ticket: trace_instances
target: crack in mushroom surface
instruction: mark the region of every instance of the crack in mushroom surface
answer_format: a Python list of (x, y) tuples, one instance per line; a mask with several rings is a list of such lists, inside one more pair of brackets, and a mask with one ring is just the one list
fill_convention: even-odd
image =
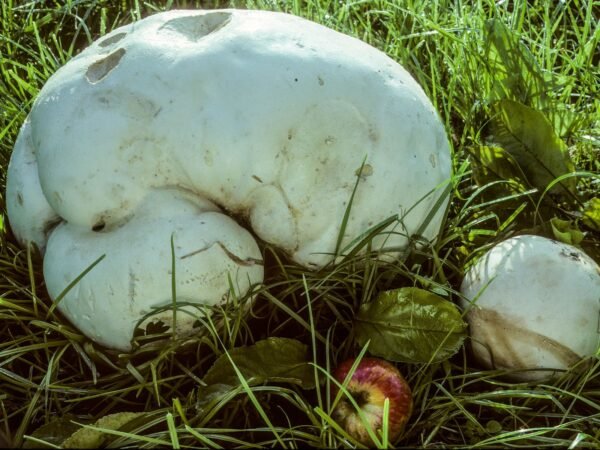
[[(58, 306), (86, 335), (105, 345), (128, 351), (135, 326), (146, 312), (171, 303), (171, 279), (175, 275), (179, 293), (193, 303), (211, 305), (222, 303), (230, 277), (241, 296), (263, 279), (262, 255), (253, 235), (228, 216), (245, 216), (255, 235), (287, 252), (292, 259), (308, 268), (320, 268), (332, 261), (343, 217), (359, 177), (342, 241), (342, 248), (374, 225), (401, 213), (403, 219), (373, 239), (372, 248), (382, 250), (382, 257), (393, 257), (419, 229), (423, 238), (433, 240), (439, 231), (445, 208), (429, 216), (451, 174), (450, 149), (444, 126), (421, 88), (401, 66), (381, 52), (360, 41), (304, 19), (281, 13), (240, 10), (182, 11), (160, 13), (110, 32), (59, 69), (44, 85), (18, 137), (8, 171), (7, 202), (10, 225), (20, 243), (34, 242), (44, 253), (44, 274), (50, 296), (54, 299), (98, 257), (107, 256), (79, 282), (85, 287), (67, 292)], [(171, 237), (176, 255), (176, 274), (171, 273)], [(135, 289), (131, 290), (130, 273), (135, 274)], [(200, 249), (206, 249), (193, 257), (182, 257)]]

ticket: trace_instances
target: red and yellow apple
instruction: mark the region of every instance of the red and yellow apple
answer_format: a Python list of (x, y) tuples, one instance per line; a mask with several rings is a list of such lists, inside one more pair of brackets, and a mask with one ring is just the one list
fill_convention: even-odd
[[(389, 399), (388, 434), (390, 442), (396, 440), (402, 432), (411, 414), (413, 405), (411, 389), (397, 367), (382, 359), (370, 357), (365, 357), (360, 360), (346, 387), (360, 409), (365, 420), (361, 418), (359, 413), (348, 397), (343, 395), (335, 407), (332, 416), (344, 429), (351, 436), (358, 441), (368, 446), (374, 444), (367, 430), (366, 421), (376, 435), (383, 427), (384, 406), (385, 398)], [(333, 373), (335, 379), (342, 384), (353, 366), (356, 358), (351, 358), (340, 364)], [(335, 386), (332, 393), (334, 399), (340, 389)]]

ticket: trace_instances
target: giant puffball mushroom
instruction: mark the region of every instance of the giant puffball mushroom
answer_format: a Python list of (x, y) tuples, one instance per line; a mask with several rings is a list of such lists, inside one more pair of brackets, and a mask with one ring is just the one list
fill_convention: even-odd
[[(168, 299), (172, 298), (172, 263), (170, 239), (173, 234), (173, 249), (177, 257), (176, 262), (177, 299), (178, 303), (203, 304), (215, 304), (229, 294), (228, 274), (232, 274), (237, 292), (246, 292), (252, 284), (262, 281), (264, 268), (260, 263), (261, 253), (252, 235), (206, 200), (176, 189), (157, 189), (149, 192), (129, 219), (122, 224), (106, 225), (100, 233), (67, 223), (60, 224), (52, 233), (48, 241), (44, 262), (44, 273), (48, 291), (53, 299), (103, 252), (110, 262), (91, 271), (79, 281), (72, 296), (68, 294), (60, 303), (63, 313), (92, 339), (104, 345), (127, 350), (138, 320), (152, 313), (154, 308), (169, 305)], [(176, 332), (182, 336), (190, 331), (202, 311), (188, 304), (176, 313)], [(149, 320), (171, 326), (174, 312), (170, 309), (151, 316)]]
[[(287, 252), (292, 259), (308, 268), (319, 268), (332, 261), (345, 212), (352, 197), (341, 248), (395, 214), (400, 219), (372, 241), (372, 248), (390, 256), (405, 248), (414, 233), (433, 241), (439, 231), (447, 199), (439, 200), (451, 173), (450, 149), (445, 130), (433, 106), (417, 83), (401, 66), (381, 52), (360, 41), (304, 19), (281, 13), (241, 10), (167, 11), (112, 31), (71, 60), (48, 80), (35, 102), (9, 165), (7, 188), (8, 217), (18, 239), (46, 248), (44, 272), (51, 298), (55, 298), (97, 258), (107, 256), (61, 299), (58, 307), (90, 337), (109, 346), (127, 350), (132, 331), (141, 314), (172, 301), (165, 279), (170, 258), (170, 235), (174, 233), (178, 287), (195, 277), (185, 298), (189, 303), (216, 304), (222, 301), (231, 274), (242, 296), (251, 284), (263, 280), (259, 253), (249, 234), (227, 216), (246, 217), (255, 235)], [(107, 324), (119, 313), (119, 332)], [(205, 289), (203, 277), (216, 285)]]
[(14, 146), (9, 165), (6, 201), (11, 228), (17, 240), (23, 244), (30, 242), (36, 244), (40, 250), (44, 251), (49, 232), (60, 222), (60, 218), (48, 203), (40, 185), (36, 157), (31, 134), (31, 122), (27, 119), (22, 126)]
[(565, 370), (584, 358), (596, 354), (600, 344), (599, 318), (600, 314), (600, 268), (597, 263), (578, 248), (544, 237), (529, 235), (520, 235), (497, 244), (468, 270), (461, 287), (462, 305), (467, 311), (473, 355), (485, 368), (514, 369), (528, 369), (514, 372), (508, 376), (516, 380), (537, 381), (555, 375), (557, 371), (536, 369), (548, 369)]

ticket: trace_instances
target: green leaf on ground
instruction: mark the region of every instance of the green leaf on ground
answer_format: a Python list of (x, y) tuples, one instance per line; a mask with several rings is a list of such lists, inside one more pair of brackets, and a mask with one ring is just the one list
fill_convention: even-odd
[[(68, 438), (81, 428), (79, 426), (71, 421), (76, 417), (69, 415), (58, 418), (36, 429), (30, 436), (53, 445), (59, 446)], [(25, 440), (25, 441), (21, 448), (27, 449), (34, 448), (40, 448), (41, 443), (31, 440)], [(51, 448), (50, 444), (47, 448)]]
[[(315, 389), (314, 370), (310, 364), (312, 360), (307, 346), (294, 339), (272, 337), (257, 342), (253, 345), (235, 348), (229, 351), (229, 355), (250, 386), (269, 382), (276, 382), (296, 384), (305, 389)], [(240, 381), (227, 355), (221, 355), (207, 372), (202, 381), (207, 385), (200, 387), (198, 407), (202, 407), (240, 385)]]
[[(574, 166), (571, 160), (565, 144), (554, 132), (550, 123), (542, 113), (515, 101), (504, 99), (495, 104), (495, 116), (491, 123), (491, 133), (490, 140), (504, 148), (516, 161), (530, 183), (542, 191), (556, 178), (574, 171)], [(552, 188), (551, 192), (575, 191), (576, 182), (575, 178), (567, 178)]]
[(600, 198), (595, 197), (588, 201), (585, 205), (583, 211), (583, 216), (582, 221), (584, 225), (595, 231), (600, 231)]
[(483, 146), (473, 147), (470, 149), (471, 163), (473, 170), (473, 175), (476, 182), (479, 186), (483, 186), (498, 180), (504, 180), (511, 181), (510, 186), (514, 192), (521, 192), (526, 189), (522, 181), (526, 178), (519, 166), (512, 156), (500, 146), (491, 146)]
[(108, 435), (99, 429), (111, 430), (118, 430), (132, 420), (145, 414), (146, 413), (122, 412), (105, 416), (96, 421), (92, 426), (98, 429), (81, 428), (75, 432), (62, 443), (61, 448), (72, 448), (87, 449), (100, 448)]
[(584, 237), (583, 233), (579, 230), (575, 224), (570, 221), (562, 220), (555, 217), (550, 220), (550, 222), (553, 233), (555, 239), (564, 243), (572, 245), (579, 245)]
[(551, 78), (542, 71), (530, 51), (520, 40), (519, 36), (498, 19), (491, 19), (485, 22), (485, 40), (484, 59), (489, 67), (490, 72), (494, 74), (492, 78), (491, 95), (490, 101), (493, 102), (507, 98), (519, 101), (519, 102), (532, 105), (538, 109), (545, 109), (547, 105), (547, 92), (551, 91)]
[(369, 353), (397, 362), (422, 363), (443, 361), (457, 352), (465, 339), (467, 325), (462, 319), (461, 314), (456, 305), (431, 292), (413, 287), (407, 287), (383, 292), (373, 301), (362, 305), (355, 319), (355, 331), (358, 344), (363, 346), (370, 340)]
[(551, 124), (554, 131), (561, 137), (572, 133), (581, 126), (582, 120), (581, 115), (572, 110), (569, 105), (552, 100), (548, 93), (555, 91), (560, 87), (570, 84), (568, 78), (542, 69), (529, 48), (523, 43), (521, 36), (506, 26), (501, 20), (491, 19), (485, 22), (484, 29), (485, 45), (482, 57), (490, 74), (494, 74), (489, 79), (489, 102), (494, 103), (503, 99), (510, 99), (532, 107), (544, 113)]

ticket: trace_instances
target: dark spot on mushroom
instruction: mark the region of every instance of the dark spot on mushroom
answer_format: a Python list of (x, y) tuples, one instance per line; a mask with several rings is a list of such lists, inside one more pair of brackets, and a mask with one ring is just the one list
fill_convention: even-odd
[(355, 175), (359, 177), (363, 180), (370, 176), (374, 173), (374, 171), (373, 167), (369, 164), (365, 164), (365, 165), (355, 170)]
[(263, 183), (263, 180), (259, 177), (256, 175), (252, 175), (252, 178), (261, 183)]
[(288, 130), (288, 134), (287, 136), (288, 140), (292, 140), (293, 136), (293, 130), (289, 129), (291, 130)]
[(61, 218), (57, 216), (45, 222), (43, 226), (43, 232), (46, 237), (47, 238), (52, 231), (61, 223), (62, 223), (62, 219)]
[(191, 41), (197, 41), (221, 29), (231, 21), (231, 13), (227, 12), (213, 12), (204, 14), (184, 17), (175, 18), (165, 23), (159, 28), (158, 32), (174, 32), (186, 38)]
[[(505, 316), (493, 310), (477, 308), (472, 308), (469, 312), (469, 320), (473, 343), (480, 346), (489, 352), (488, 357), (494, 368), (509, 368), (524, 369), (529, 368), (529, 361), (524, 357), (525, 353), (518, 348), (535, 348), (543, 352), (547, 352), (566, 366), (572, 365), (580, 359), (579, 355), (569, 348), (552, 338), (534, 332), (519, 318)], [(488, 347), (483, 343), (492, 344)]]
[(16, 197), (17, 203), (22, 206), (23, 206), (24, 202), (24, 200), (21, 192), (18, 192)]
[(298, 82), (298, 78), (294, 78), (294, 81), (297, 82)]
[(568, 249), (564, 249), (561, 251), (561, 255), (570, 259), (574, 261), (580, 261), (580, 256), (577, 252), (571, 251), (566, 250)]
[(91, 64), (86, 72), (86, 78), (89, 83), (93, 84), (97, 83), (106, 77), (119, 63), (122, 58), (126, 53), (125, 49), (121, 48), (116, 50), (105, 57)]
[(435, 168), (437, 164), (437, 160), (436, 155), (432, 153), (431, 155), (430, 153), (429, 159), (430, 163), (433, 168)]
[(370, 127), (368, 131), (368, 135), (370, 140), (374, 143), (378, 142), (379, 140), (379, 134), (375, 128), (371, 127)]
[(109, 46), (118, 42), (124, 38), (127, 34), (126, 32), (121, 32), (106, 38), (98, 42), (98, 46), (103, 48)]
[(136, 291), (136, 287), (138, 279), (135, 275), (134, 271), (130, 268), (129, 273), (129, 299), (131, 303), (135, 303)]
[(92, 226), (92, 231), (97, 232), (98, 232), (102, 231), (105, 227), (106, 226), (105, 222), (101, 220)]
[(318, 78), (318, 82), (320, 86), (323, 86), (324, 85), (324, 81), (320, 76), (316, 77)]

